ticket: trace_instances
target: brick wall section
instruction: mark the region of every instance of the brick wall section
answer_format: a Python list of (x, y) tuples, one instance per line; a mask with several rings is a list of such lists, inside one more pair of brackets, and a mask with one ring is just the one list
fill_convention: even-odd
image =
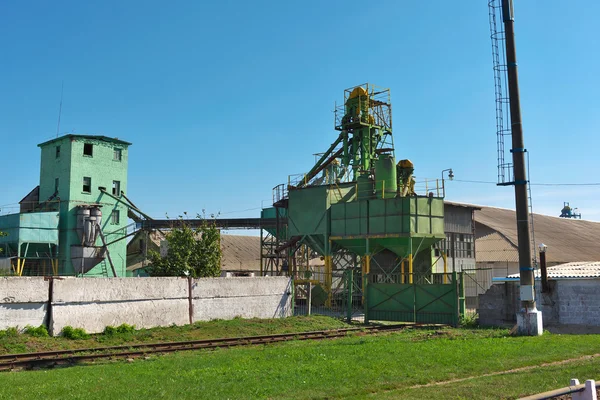
[[(566, 279), (564, 280), (549, 281), (550, 293), (541, 293), (541, 284), (536, 281), (536, 295), (537, 307), (542, 313), (544, 326), (571, 325), (600, 327), (600, 279)], [(516, 312), (520, 309), (519, 296), (519, 282), (505, 282), (493, 285), (485, 294), (479, 295), (479, 306), (478, 310), (480, 325), (485, 326), (501, 326), (514, 325), (516, 321)]]
[(558, 310), (559, 318), (561, 324), (574, 324), (581, 325), (600, 326), (600, 280), (563, 280), (558, 282), (559, 304)]

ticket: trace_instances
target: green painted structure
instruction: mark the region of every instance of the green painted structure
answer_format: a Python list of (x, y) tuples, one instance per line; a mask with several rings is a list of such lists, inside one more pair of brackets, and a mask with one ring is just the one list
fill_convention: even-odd
[[(108, 244), (107, 248), (113, 262), (117, 276), (126, 276), (126, 240), (121, 240), (126, 234), (128, 204), (122, 198), (127, 189), (128, 147), (132, 144), (122, 140), (103, 136), (70, 134), (39, 144), (41, 155), (39, 188), (34, 189), (21, 203), (21, 213), (0, 217), (0, 231), (8, 231), (8, 236), (0, 238), (0, 243), (4, 242), (9, 251), (2, 255), (16, 257), (19, 268), (18, 275), (41, 274), (39, 267), (34, 271), (28, 259), (35, 259), (32, 249), (50, 245), (51, 250), (44, 259), (52, 260), (53, 275), (80, 275), (72, 259), (72, 247), (83, 245), (78, 233), (78, 210), (86, 207), (99, 208), (102, 213), (101, 229)], [(86, 272), (86, 276), (111, 276), (104, 251), (96, 255), (103, 260)], [(25, 253), (23, 248), (29, 242), (37, 244)], [(99, 238), (93, 246), (102, 247)], [(24, 269), (19, 266), (24, 259)]]
[[(56, 186), (58, 186), (57, 196), (60, 200), (59, 251), (58, 263), (60, 275), (77, 275), (71, 259), (71, 246), (78, 244), (79, 240), (75, 229), (77, 222), (77, 206), (87, 204), (100, 204), (103, 216), (102, 229), (105, 233), (107, 242), (111, 242), (126, 235), (127, 208), (121, 203), (102, 192), (100, 188), (118, 197), (127, 190), (128, 150), (130, 143), (114, 138), (86, 135), (66, 135), (40, 144), (41, 153), (40, 186), (40, 201), (50, 198), (54, 195)], [(122, 240), (108, 246), (118, 276), (126, 276), (126, 241)], [(85, 275), (88, 276), (105, 276), (107, 267), (106, 262), (103, 261)]]
[[(423, 293), (414, 285), (424, 285), (435, 294), (440, 315), (449, 312), (442, 320), (452, 323), (457, 321), (458, 290), (449, 273), (441, 277), (434, 277), (432, 269), (434, 263), (432, 246), (445, 238), (443, 197), (439, 190), (418, 195), (414, 189), (413, 166), (410, 160), (403, 160), (396, 164), (392, 127), (390, 92), (386, 89), (364, 84), (344, 90), (344, 103), (336, 107), (334, 128), (341, 133), (308, 173), (289, 177), (287, 186), (280, 185), (274, 188), (274, 207), (263, 211), (263, 217), (278, 215), (287, 216), (286, 227), (270, 233), (278, 236), (277, 254), (285, 259), (281, 264), (293, 265), (295, 252), (305, 245), (323, 258), (324, 267), (320, 275), (308, 273), (300, 268), (290, 268), (289, 274), (300, 278), (303, 285), (308, 275), (329, 294), (328, 303), (340, 296), (333, 287), (335, 271), (350, 268), (359, 278), (359, 288), (365, 308), (365, 319), (369, 319), (367, 303), (377, 302), (393, 308), (394, 298), (377, 284), (404, 285), (413, 289), (411, 322), (417, 318), (415, 308), (424, 297), (415, 297), (414, 293)], [(376, 316), (400, 320), (407, 318), (403, 313), (386, 313), (381, 309), (372, 309)], [(452, 298), (450, 312), (445, 305), (448, 295)], [(432, 312), (432, 306), (428, 305), (426, 312)], [(382, 293), (384, 301), (374, 293)], [(418, 320), (426, 320), (420, 313)], [(442, 286), (433, 289), (434, 283)], [(372, 290), (367, 290), (368, 285), (373, 285)]]
[(0, 237), (0, 256), (9, 257), (16, 272), (21, 272), (32, 264), (50, 274), (55, 270), (58, 253), (59, 235), (59, 213), (55, 210), (45, 212), (36, 212), (12, 214), (0, 216), (0, 230), (7, 235)]

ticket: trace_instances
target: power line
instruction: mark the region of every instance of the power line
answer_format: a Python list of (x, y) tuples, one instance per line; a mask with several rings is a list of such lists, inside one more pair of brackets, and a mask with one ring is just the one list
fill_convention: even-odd
[[(535, 186), (600, 186), (600, 182), (598, 183), (530, 183), (530, 185)], [(453, 182), (469, 183), (486, 184), (490, 184), (497, 185), (497, 182), (489, 181), (470, 180), (466, 180), (452, 179)]]

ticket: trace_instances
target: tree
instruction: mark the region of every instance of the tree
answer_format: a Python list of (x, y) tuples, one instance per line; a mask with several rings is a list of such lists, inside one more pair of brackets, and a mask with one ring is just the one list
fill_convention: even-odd
[[(7, 236), (9, 235), (5, 232), (0, 231), (0, 237)], [(3, 249), (0, 248), (0, 254), (2, 253)]]
[(221, 267), (220, 233), (214, 221), (210, 221), (198, 215), (201, 220), (200, 225), (196, 228), (191, 228), (189, 223), (184, 218), (180, 216), (173, 228), (166, 236), (168, 247), (167, 253), (165, 257), (154, 251), (149, 252), (150, 264), (147, 270), (151, 276), (191, 276), (196, 278), (203, 277), (215, 277), (220, 275)]

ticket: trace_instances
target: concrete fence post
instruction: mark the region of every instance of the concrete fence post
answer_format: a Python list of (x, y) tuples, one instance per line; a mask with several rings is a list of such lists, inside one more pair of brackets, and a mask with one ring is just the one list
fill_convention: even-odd
[[(586, 380), (584, 390), (579, 392), (572, 393), (572, 400), (597, 400), (597, 393), (594, 380)], [(571, 379), (570, 386), (576, 386), (580, 384), (578, 379)]]
[(307, 315), (309, 316), (311, 315), (312, 299), (312, 285), (310, 281), (307, 284), (307, 291), (306, 289), (307, 295)]
[(48, 294), (47, 307), (46, 312), (45, 325), (50, 335), (53, 335), (52, 328), (52, 312), (53, 290), (53, 277), (44, 277), (44, 280), (47, 280), (49, 282), (48, 289)]
[(193, 293), (192, 288), (193, 280), (191, 276), (187, 276), (188, 286), (188, 301), (189, 321), (190, 325), (193, 324)]

